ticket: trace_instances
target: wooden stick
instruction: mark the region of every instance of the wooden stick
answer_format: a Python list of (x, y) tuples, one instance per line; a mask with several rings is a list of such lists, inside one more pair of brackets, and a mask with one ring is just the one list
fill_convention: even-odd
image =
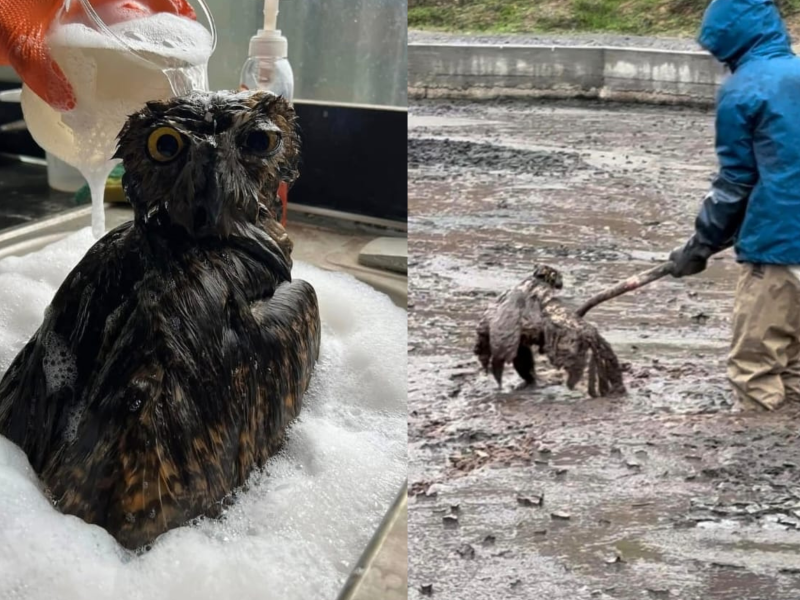
[(631, 291), (635, 290), (664, 277), (672, 273), (673, 263), (669, 261), (652, 269), (642, 272), (627, 279), (597, 294), (584, 303), (576, 312), (578, 317), (582, 317), (590, 310), (596, 306), (606, 301)]

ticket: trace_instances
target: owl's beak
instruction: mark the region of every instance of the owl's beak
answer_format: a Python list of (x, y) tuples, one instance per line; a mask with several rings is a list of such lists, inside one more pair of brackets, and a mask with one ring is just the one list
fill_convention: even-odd
[(224, 219), (221, 219), (223, 209), (224, 197), (216, 180), (216, 177), (210, 177), (206, 188), (196, 195), (192, 215), (192, 227), (195, 233), (200, 235), (207, 234), (218, 234), (224, 237), (227, 232), (223, 231), (222, 227)]

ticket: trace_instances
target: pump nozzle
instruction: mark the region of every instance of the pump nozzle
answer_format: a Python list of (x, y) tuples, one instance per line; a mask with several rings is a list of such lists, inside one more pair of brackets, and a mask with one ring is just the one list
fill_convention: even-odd
[(279, 10), (279, 0), (265, 0), (264, 5), (264, 25), (263, 29), (269, 31), (274, 31), (277, 27), (277, 18)]
[(257, 34), (250, 39), (249, 57), (261, 57), (278, 59), (287, 57), (287, 40), (277, 28), (277, 20), (279, 0), (264, 0), (264, 24), (263, 28), (258, 30)]

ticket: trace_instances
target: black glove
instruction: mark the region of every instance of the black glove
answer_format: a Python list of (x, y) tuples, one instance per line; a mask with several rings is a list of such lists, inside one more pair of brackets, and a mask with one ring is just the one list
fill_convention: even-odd
[(678, 278), (695, 275), (704, 271), (707, 267), (707, 262), (710, 256), (714, 254), (713, 250), (709, 247), (699, 243), (694, 236), (685, 245), (675, 249), (670, 254), (669, 258), (673, 265), (672, 276)]

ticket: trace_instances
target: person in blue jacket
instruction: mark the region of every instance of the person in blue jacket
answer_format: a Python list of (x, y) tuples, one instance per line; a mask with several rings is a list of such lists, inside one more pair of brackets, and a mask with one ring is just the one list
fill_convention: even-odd
[(733, 246), (742, 270), (737, 287), (733, 319), (733, 338), (728, 363), (728, 376), (741, 408), (773, 410), (788, 400), (800, 400), (800, 59), (793, 54), (789, 35), (773, 0), (713, 0), (705, 11), (698, 42), (729, 69), (730, 75), (722, 84), (717, 99), (716, 142), (719, 170), (695, 220), (695, 233), (684, 246), (671, 252), (675, 278), (702, 273), (711, 255)]

